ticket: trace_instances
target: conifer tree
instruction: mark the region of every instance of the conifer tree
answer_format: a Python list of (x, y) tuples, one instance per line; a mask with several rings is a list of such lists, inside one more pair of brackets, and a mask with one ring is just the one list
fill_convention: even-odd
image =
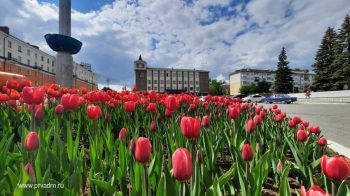
[(337, 35), (335, 47), (335, 58), (331, 66), (332, 75), (331, 78), (332, 86), (331, 90), (343, 90), (345, 86), (350, 86), (350, 19), (349, 15), (346, 15)]
[(291, 70), (288, 65), (289, 63), (287, 60), (287, 56), (284, 47), (283, 47), (279, 56), (279, 61), (277, 65), (276, 76), (275, 75), (274, 91), (277, 93), (289, 93), (293, 91), (293, 80)]
[(336, 33), (334, 29), (330, 27), (328, 27), (328, 28), (324, 34), (321, 44), (316, 54), (315, 61), (316, 62), (312, 65), (314, 69), (315, 75), (313, 79), (313, 89), (316, 91), (327, 91), (331, 89), (332, 85), (331, 81), (329, 79), (332, 75), (332, 71), (330, 67), (334, 60), (335, 56), (335, 49)]

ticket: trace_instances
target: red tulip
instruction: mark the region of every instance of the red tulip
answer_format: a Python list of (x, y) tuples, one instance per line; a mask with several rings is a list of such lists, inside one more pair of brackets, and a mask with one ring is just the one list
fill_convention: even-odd
[(179, 148), (173, 153), (172, 158), (172, 162), (173, 174), (175, 179), (181, 181), (185, 181), (190, 179), (192, 175), (193, 171), (192, 164), (191, 156), (189, 152), (186, 148)]
[(179, 106), (179, 102), (175, 96), (171, 95), (167, 96), (165, 101), (166, 107), (167, 109), (171, 111), (175, 111), (177, 110)]
[(282, 164), (281, 160), (279, 160), (277, 165), (276, 168), (278, 174), (282, 174), (283, 170), (283, 162)]
[(293, 121), (292, 119), (288, 121), (288, 126), (292, 128), (293, 127), (295, 127), (296, 123), (295, 125), (295, 121)]
[(27, 163), (25, 166), (25, 170), (28, 176), (30, 177), (31, 181), (34, 181), (35, 179), (35, 173), (32, 165), (30, 164), (32, 163)]
[(307, 140), (308, 136), (306, 131), (304, 130), (298, 130), (297, 133), (297, 140), (301, 142), (305, 142)]
[(151, 121), (150, 125), (150, 129), (153, 133), (156, 129), (156, 125), (155, 121)]
[(143, 164), (148, 162), (150, 158), (152, 147), (152, 146), (148, 138), (143, 137), (139, 137), (136, 143), (135, 156), (135, 158), (138, 162), (143, 163)]
[(195, 118), (183, 116), (181, 120), (181, 124), (182, 134), (187, 138), (191, 140), (194, 139), (198, 138), (200, 135), (200, 121), (198, 117)]
[(24, 143), (24, 148), (28, 151), (34, 151), (38, 149), (39, 145), (39, 140), (37, 132), (33, 131), (31, 131), (27, 136)]
[(12, 89), (17, 89), (18, 87), (18, 82), (15, 80), (7, 80), (6, 85), (7, 88)]
[(323, 155), (321, 159), (321, 165), (322, 171), (325, 175), (326, 177), (336, 181), (342, 181), (346, 179), (350, 174), (350, 165), (346, 159), (345, 157), (338, 155), (334, 157), (328, 157), (327, 155)]
[(136, 105), (134, 101), (128, 101), (124, 103), (124, 108), (126, 112), (134, 112), (135, 108), (135, 104)]
[(312, 134), (316, 134), (320, 132), (320, 130), (319, 126), (313, 126), (308, 128), (309, 132), (314, 133)]
[(240, 108), (238, 107), (231, 107), (226, 111), (228, 111), (228, 115), (229, 115), (231, 119), (235, 120), (239, 117), (240, 113)]
[(63, 114), (64, 110), (64, 106), (62, 104), (58, 104), (55, 108), (55, 113), (58, 115)]
[(156, 111), (157, 109), (157, 105), (154, 103), (149, 103), (149, 105), (147, 107), (146, 111), (149, 112)]
[(210, 118), (207, 116), (203, 116), (202, 119), (201, 125), (204, 127), (209, 127), (210, 125)]
[(302, 119), (298, 116), (294, 116), (294, 118), (293, 116), (291, 120), (295, 123), (293, 124), (298, 124), (302, 122)]
[(42, 103), (44, 99), (45, 91), (43, 88), (35, 87), (24, 87), (22, 91), (23, 95), (23, 102), (32, 105), (32, 104), (36, 105)]
[(34, 112), (35, 116), (35, 120), (36, 119), (40, 120), (43, 119), (44, 115), (43, 108), (42, 104), (38, 104), (40, 105), (35, 105), (35, 114)]
[(328, 145), (327, 144), (327, 139), (322, 137), (318, 139), (318, 145), (323, 147), (324, 146)]
[(255, 124), (254, 120), (251, 120), (251, 119), (247, 121), (246, 126), (246, 132), (251, 133), (253, 132), (255, 128)]
[(81, 103), (80, 101), (80, 97), (76, 94), (64, 94), (63, 96), (62, 94), (61, 101), (62, 105), (63, 105), (65, 110), (74, 110), (79, 107)]
[(307, 193), (304, 186), (301, 187), (301, 196), (331, 196), (331, 195), (326, 193), (323, 189), (318, 186), (314, 186), (316, 185), (312, 186), (311, 186), (309, 190), (308, 189)]
[(126, 128), (122, 128), (119, 133), (118, 138), (118, 140), (125, 140), (127, 135), (127, 131)]
[(17, 112), (20, 112), (22, 110), (22, 106), (18, 105), (17, 108)]
[(6, 94), (4, 94), (0, 93), (0, 103), (3, 102), (5, 102), (9, 100), (9, 96)]
[(307, 121), (303, 121), (302, 124), (304, 127), (308, 127), (309, 126), (309, 122)]
[(89, 105), (87, 108), (87, 114), (90, 119), (95, 121), (96, 120), (98, 119), (101, 114), (101, 110), (99, 106), (96, 106), (92, 104), (93, 105)]
[(244, 161), (252, 161), (253, 157), (253, 155), (252, 150), (250, 144), (244, 144), (242, 148), (242, 157)]
[(305, 127), (303, 125), (299, 124), (298, 126), (298, 130), (305, 130)]
[(168, 119), (169, 118), (172, 116), (172, 111), (166, 108), (165, 113), (165, 115)]
[(134, 139), (131, 139), (130, 142), (130, 150), (133, 155), (135, 154), (135, 152), (136, 144)]
[(262, 122), (262, 117), (259, 115), (255, 115), (253, 119), (253, 120), (256, 125), (260, 125)]
[(19, 100), (21, 96), (19, 92), (17, 90), (11, 89), (10, 92), (10, 99), (13, 100)]
[(275, 121), (278, 122), (282, 121), (284, 119), (284, 115), (280, 114), (277, 114), (274, 118)]
[(277, 105), (273, 105), (272, 108), (273, 110), (274, 108), (274, 110), (278, 108), (278, 106)]

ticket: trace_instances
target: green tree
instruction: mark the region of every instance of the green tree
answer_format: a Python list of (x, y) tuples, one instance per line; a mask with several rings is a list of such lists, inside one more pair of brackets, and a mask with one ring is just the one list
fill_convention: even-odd
[(251, 84), (244, 86), (242, 86), (239, 90), (241, 94), (248, 94), (246, 95), (252, 94), (256, 92), (257, 86), (256, 87), (255, 83), (251, 83)]
[(209, 81), (209, 94), (212, 95), (224, 95), (225, 93), (224, 87), (222, 85), (226, 83), (223, 81), (218, 81), (214, 79)]
[(283, 47), (279, 56), (279, 61), (277, 65), (276, 76), (275, 75), (274, 91), (280, 93), (289, 93), (293, 91), (293, 79), (291, 75), (291, 70), (288, 65), (289, 63), (287, 60), (287, 56), (284, 47)]
[(103, 86), (102, 91), (104, 91), (113, 90), (108, 87), (104, 87)]
[(331, 66), (332, 75), (331, 78), (332, 86), (331, 90), (343, 90), (345, 85), (346, 85), (350, 86), (350, 19), (349, 15), (346, 15), (337, 35), (335, 47), (335, 58)]
[(330, 27), (328, 27), (328, 28), (324, 34), (324, 35), (319, 48), (316, 54), (315, 61), (316, 62), (312, 65), (314, 69), (315, 75), (313, 79), (313, 89), (316, 91), (327, 91), (331, 89), (332, 85), (331, 81), (329, 79), (332, 75), (331, 64), (333, 63), (335, 56), (335, 47), (336, 37), (337, 35), (334, 29)]
[(254, 93), (266, 93), (270, 92), (271, 83), (270, 83), (266, 81), (260, 81), (262, 82), (258, 82), (256, 89)]

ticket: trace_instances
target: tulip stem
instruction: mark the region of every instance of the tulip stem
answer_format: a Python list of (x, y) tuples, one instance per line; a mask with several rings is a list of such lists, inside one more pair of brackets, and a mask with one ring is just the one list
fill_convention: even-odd
[(337, 190), (335, 182), (332, 181), (331, 183), (332, 185), (332, 195), (335, 196), (337, 192), (336, 188)]
[(148, 172), (146, 164), (143, 164), (144, 168), (144, 174), (145, 182), (146, 196), (150, 195), (149, 191), (148, 182)]
[(180, 182), (180, 185), (179, 196), (185, 196), (185, 186), (184, 182)]
[[(194, 140), (191, 140), (190, 142), (191, 150), (192, 166), (193, 170), (195, 170), (195, 145)], [(190, 185), (191, 189), (189, 190), (191, 190), (191, 194), (192, 194), (194, 183), (194, 177), (192, 174), (191, 181), (191, 187)]]
[(246, 169), (245, 176), (247, 183), (249, 183), (248, 179), (249, 173), (249, 162), (246, 162), (246, 166), (245, 171)]

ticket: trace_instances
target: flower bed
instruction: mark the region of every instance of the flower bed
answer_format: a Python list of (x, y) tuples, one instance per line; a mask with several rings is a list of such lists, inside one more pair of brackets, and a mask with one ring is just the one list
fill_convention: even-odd
[[(208, 96), (203, 100), (189, 94), (169, 95), (153, 92), (121, 91), (91, 91), (62, 88), (55, 84), (38, 88), (30, 87), (30, 83), (20, 84), (10, 81), (1, 89), (0, 100), (0, 194), (35, 195), (77, 195), (81, 194), (96, 195), (300, 195), (311, 195), (317, 192), (321, 194), (345, 195), (349, 193), (346, 180), (350, 172), (349, 162), (342, 156), (327, 157), (327, 140), (323, 138), (319, 127), (311, 125), (297, 116), (289, 118), (275, 105), (269, 108), (250, 103), (241, 103), (240, 99), (231, 99), (226, 97)], [(17, 184), (49, 184), (62, 184), (61, 188), (21, 188)]]

